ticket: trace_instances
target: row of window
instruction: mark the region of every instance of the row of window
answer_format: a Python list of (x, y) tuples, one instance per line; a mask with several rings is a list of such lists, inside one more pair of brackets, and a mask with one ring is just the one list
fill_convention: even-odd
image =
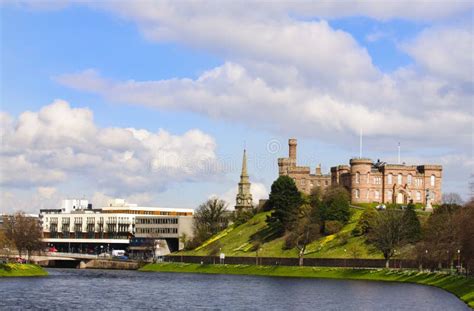
[[(416, 191), (412, 192), (412, 198), (416, 201), (420, 201), (422, 200), (422, 196), (420, 191)], [(373, 199), (375, 200), (379, 200), (380, 198), (380, 192), (377, 190), (373, 190)], [(355, 197), (355, 198), (359, 199), (361, 197), (360, 194), (360, 190), (356, 189), (354, 193)], [(392, 199), (393, 193), (390, 189), (389, 191), (388, 189), (386, 199)], [(432, 192), (430, 194), (430, 198), (435, 201), (435, 194), (436, 193)], [(366, 199), (369, 199), (370, 194), (370, 190), (366, 192)]]
[[(422, 186), (423, 181), (422, 178), (414, 178), (410, 173), (407, 177), (406, 183), (410, 186), (413, 182), (413, 178), (416, 187)], [(382, 177), (377, 176), (373, 178), (373, 183), (376, 184), (382, 184)], [(398, 173), (397, 178), (397, 184), (401, 185), (403, 182), (403, 175)], [(430, 184), (433, 188), (435, 185), (436, 179), (435, 175), (431, 175), (430, 178)], [(393, 174), (388, 174), (387, 177), (387, 184), (393, 184)], [(355, 183), (360, 183), (360, 173), (356, 171), (355, 179)], [(370, 184), (370, 173), (368, 173), (367, 176), (368, 181)]]
[(176, 234), (178, 233), (178, 229), (176, 228), (137, 228), (137, 234)]
[(137, 218), (136, 220), (136, 224), (178, 224), (178, 219), (176, 218)]
[[(305, 186), (306, 184), (306, 180), (304, 179), (303, 178), (300, 182), (301, 186)], [(319, 180), (316, 181), (316, 185), (317, 187), (321, 186), (321, 181)], [(324, 183), (325, 186), (328, 186), (329, 185), (329, 181), (327, 180), (325, 180)], [(309, 184), (311, 185), (309, 186), (314, 187), (314, 184), (312, 183)]]

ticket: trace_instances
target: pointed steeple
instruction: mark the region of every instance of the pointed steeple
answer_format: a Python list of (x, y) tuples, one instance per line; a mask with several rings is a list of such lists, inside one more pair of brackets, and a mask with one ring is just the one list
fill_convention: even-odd
[(243, 157), (242, 162), (242, 169), (240, 179), (238, 186), (238, 193), (236, 197), (236, 207), (235, 205), (236, 210), (240, 210), (246, 208), (252, 208), (252, 195), (250, 191), (251, 183), (250, 185), (249, 176), (247, 170), (247, 162), (246, 149), (244, 149)]
[(242, 166), (241, 179), (242, 181), (242, 178), (247, 177), (248, 179), (247, 166), (247, 161), (246, 150), (244, 149), (242, 164)]

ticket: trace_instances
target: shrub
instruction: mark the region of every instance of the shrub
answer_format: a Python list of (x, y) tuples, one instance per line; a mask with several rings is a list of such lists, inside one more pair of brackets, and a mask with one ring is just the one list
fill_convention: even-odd
[(352, 232), (353, 237), (354, 236), (360, 236), (369, 233), (377, 217), (377, 212), (374, 207), (369, 207), (364, 210), (358, 222)]
[(335, 220), (329, 220), (331, 221), (326, 221), (325, 226), (325, 234), (329, 235), (337, 233), (343, 228), (343, 224), (339, 221)]
[(340, 246), (345, 245), (347, 244), (350, 237), (350, 234), (346, 232), (342, 233), (340, 233), (338, 234), (339, 244)]

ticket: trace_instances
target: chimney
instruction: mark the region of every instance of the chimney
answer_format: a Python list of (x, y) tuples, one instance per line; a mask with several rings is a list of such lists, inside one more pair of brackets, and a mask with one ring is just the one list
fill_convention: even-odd
[(289, 147), (289, 157), (295, 164), (296, 162), (296, 155), (297, 143), (297, 139), (289, 139), (289, 143), (288, 141)]

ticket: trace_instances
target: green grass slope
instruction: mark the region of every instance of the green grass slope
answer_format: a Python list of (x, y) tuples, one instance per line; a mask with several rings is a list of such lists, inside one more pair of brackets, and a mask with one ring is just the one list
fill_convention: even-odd
[(31, 264), (20, 264), (11, 263), (7, 264), (0, 264), (0, 277), (19, 277), (40, 276), (44, 276), (48, 275), (47, 271), (41, 267), (37, 265)]
[(140, 271), (151, 272), (181, 272), (194, 273), (227, 274), (254, 275), (265, 276), (295, 277), (318, 278), (343, 279), (377, 281), (388, 281), (414, 283), (438, 287), (448, 291), (454, 294), (470, 306), (474, 308), (474, 279), (465, 277), (434, 273), (424, 273), (412, 270), (361, 269), (328, 268), (314, 267), (272, 266), (238, 265), (206, 265), (182, 263), (160, 263), (158, 264), (149, 264), (140, 269)]
[[(263, 212), (257, 214), (247, 222), (239, 226), (232, 226), (212, 237), (195, 250), (189, 251), (183, 251), (174, 254), (179, 255), (208, 256), (214, 243), (218, 243), (226, 256), (244, 256), (255, 257), (257, 253), (253, 250), (252, 237), (257, 234), (265, 236), (267, 230), (266, 219), (270, 212)], [(355, 237), (351, 236), (351, 231), (353, 230), (363, 211), (359, 209), (351, 209), (352, 215), (349, 222), (339, 233), (327, 236), (323, 236), (308, 245), (305, 254), (305, 258), (353, 258), (351, 250), (355, 248), (359, 250), (358, 258), (383, 258), (382, 254), (366, 243), (364, 237)], [(259, 256), (264, 257), (298, 257), (297, 249), (283, 250), (284, 238), (280, 237), (275, 239), (270, 239), (261, 245)]]

